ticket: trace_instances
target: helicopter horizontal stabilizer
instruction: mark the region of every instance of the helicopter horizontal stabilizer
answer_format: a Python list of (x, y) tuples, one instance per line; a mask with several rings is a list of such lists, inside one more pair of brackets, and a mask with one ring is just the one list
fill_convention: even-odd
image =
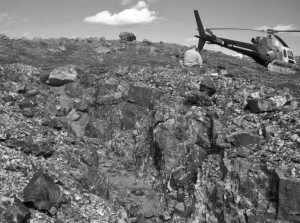
[(194, 12), (196, 20), (197, 26), (198, 28), (199, 36), (196, 36), (199, 38), (198, 45), (198, 50), (202, 50), (204, 45), (205, 45), (206, 39), (205, 41), (205, 36), (206, 36), (204, 28), (199, 15), (198, 10), (194, 10)]

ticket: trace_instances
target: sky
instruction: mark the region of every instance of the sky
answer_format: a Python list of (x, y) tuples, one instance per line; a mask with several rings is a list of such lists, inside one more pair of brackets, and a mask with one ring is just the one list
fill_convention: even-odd
[[(47, 38), (70, 37), (106, 37), (106, 39), (119, 39), (119, 32), (133, 32), (136, 36), (138, 41), (145, 39), (155, 42), (161, 41), (181, 44), (188, 46), (198, 42), (193, 36), (198, 34), (193, 10), (198, 9), (204, 27), (213, 28), (233, 27), (238, 28), (267, 28), (290, 29), (300, 29), (300, 0), (0, 0), (0, 34), (5, 34), (11, 38), (16, 37), (25, 37), (29, 39), (36, 37)], [(246, 31), (214, 31), (214, 35), (221, 37), (249, 43), (252, 37), (266, 35), (260, 32)], [(300, 33), (284, 33), (280, 35), (293, 51), (295, 55), (300, 55)], [(234, 55), (235, 52), (213, 45), (206, 44), (204, 48)]]

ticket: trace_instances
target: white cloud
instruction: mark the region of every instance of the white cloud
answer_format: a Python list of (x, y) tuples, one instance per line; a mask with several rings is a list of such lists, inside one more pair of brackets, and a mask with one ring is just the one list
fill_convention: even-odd
[(158, 18), (155, 11), (150, 11), (148, 8), (148, 4), (144, 1), (139, 1), (137, 4), (128, 9), (126, 9), (118, 13), (113, 14), (106, 10), (99, 13), (93, 16), (87, 17), (83, 21), (89, 23), (98, 24), (112, 26), (130, 26), (150, 23), (158, 19)]
[(148, 8), (148, 4), (144, 1), (139, 1), (137, 4), (132, 7), (132, 8), (137, 9), (139, 9)]
[(292, 24), (288, 25), (287, 25), (280, 24), (276, 26), (272, 29), (281, 30), (290, 30), (299, 29), (297, 27)]
[[(256, 29), (263, 30), (269, 29), (282, 30), (299, 30), (298, 27), (297, 27), (292, 24), (288, 25), (278, 24), (279, 25), (272, 27), (274, 28), (270, 28), (270, 27), (266, 25), (256, 28)], [(286, 33), (283, 32), (279, 34), (291, 35), (296, 36), (300, 36), (300, 34), (298, 33)]]
[(31, 34), (29, 32), (25, 32), (24, 31), (23, 36), (27, 36)]
[(275, 26), (272, 28), (270, 28), (270, 27), (266, 25), (256, 28), (256, 29), (263, 30), (269, 29), (282, 30), (293, 30), (298, 29), (297, 27), (292, 24), (288, 25), (278, 24), (280, 25)]
[(9, 14), (7, 13), (1, 13), (0, 16), (0, 20), (1, 22), (4, 18), (9, 16)]
[[(121, 4), (123, 5), (127, 5), (133, 3), (133, 2), (137, 2), (137, 0), (121, 0)], [(149, 4), (153, 4), (159, 1), (157, 0), (144, 0)]]
[(270, 27), (266, 25), (260, 27), (256, 27), (255, 29), (262, 30), (270, 29)]

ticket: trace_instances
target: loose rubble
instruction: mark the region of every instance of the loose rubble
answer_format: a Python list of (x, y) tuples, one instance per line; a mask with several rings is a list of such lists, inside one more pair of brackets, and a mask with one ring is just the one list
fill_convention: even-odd
[[(181, 69), (177, 60), (186, 48), (175, 44), (152, 42), (148, 40), (122, 39), (125, 34), (120, 35), (121, 41), (110, 41), (103, 38), (69, 39), (65, 38), (55, 39), (14, 40), (1, 36), (0, 43), (11, 48), (0, 48), (7, 56), (0, 58), (0, 222), (56, 223), (63, 222), (213, 222), (300, 222), (298, 187), (300, 176), (300, 144), (299, 93), (288, 84), (280, 88), (276, 82), (272, 82), (267, 70), (247, 61), (208, 51), (201, 52), (206, 69)], [(24, 50), (28, 54), (15, 58), (9, 49)], [(297, 87), (298, 79), (294, 77), (289, 81)]]

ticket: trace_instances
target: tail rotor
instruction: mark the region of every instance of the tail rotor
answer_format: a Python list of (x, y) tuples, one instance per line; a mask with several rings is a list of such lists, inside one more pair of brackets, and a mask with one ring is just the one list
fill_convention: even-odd
[(203, 48), (206, 42), (206, 40), (204, 39), (206, 35), (205, 32), (204, 28), (199, 15), (198, 10), (194, 10), (194, 12), (195, 16), (198, 29), (199, 34), (200, 35), (195, 37), (199, 38), (198, 45), (198, 49), (200, 52)]

